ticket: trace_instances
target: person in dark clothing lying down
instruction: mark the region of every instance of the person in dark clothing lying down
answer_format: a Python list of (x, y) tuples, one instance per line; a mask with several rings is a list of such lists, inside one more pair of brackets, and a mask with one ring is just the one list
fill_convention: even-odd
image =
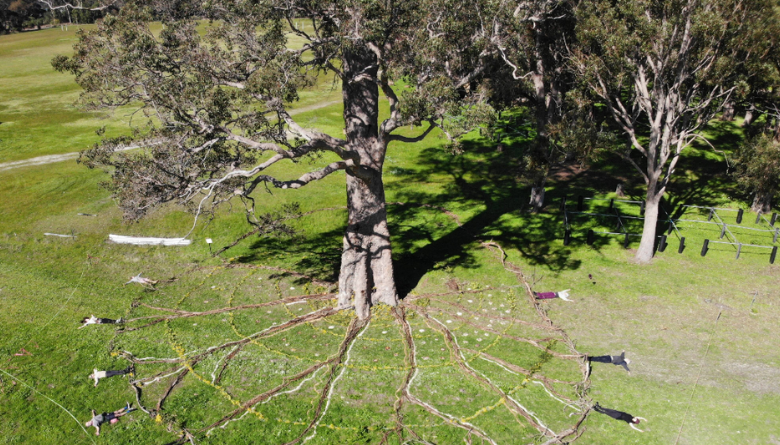
[(640, 432), (644, 431), (638, 428), (634, 425), (640, 423), (640, 421), (647, 421), (647, 419), (640, 417), (633, 416), (625, 412), (620, 411), (601, 407), (598, 403), (594, 406), (594, 410), (600, 413), (605, 414), (617, 420), (624, 421), (628, 423), (630, 427)]
[(615, 356), (609, 355), (588, 357), (588, 361), (591, 362), (610, 363), (614, 365), (621, 366), (630, 373), (629, 365), (632, 360), (625, 358), (625, 352), (622, 352), (619, 356)]
[(117, 320), (105, 318), (99, 318), (92, 315), (91, 317), (82, 319), (81, 321), (82, 325), (78, 329), (85, 327), (92, 324), (122, 324), (125, 322), (121, 317)]
[(85, 426), (89, 427), (91, 426), (96, 428), (95, 434), (98, 435), (100, 434), (100, 426), (104, 423), (108, 423), (113, 424), (118, 422), (118, 418), (123, 416), (132, 411), (131, 405), (128, 402), (125, 407), (119, 410), (115, 411), (111, 413), (107, 413), (97, 414), (95, 410), (91, 410), (92, 415), (92, 419), (86, 422)]

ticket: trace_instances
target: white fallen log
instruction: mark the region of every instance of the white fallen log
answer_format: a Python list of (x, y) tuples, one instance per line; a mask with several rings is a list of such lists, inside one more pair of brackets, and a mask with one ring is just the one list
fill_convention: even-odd
[(109, 240), (115, 243), (122, 244), (145, 245), (181, 246), (189, 245), (192, 241), (182, 238), (168, 238), (146, 237), (137, 237), (109, 234)]
[(77, 236), (75, 235), (62, 234), (48, 233), (44, 233), (45, 236), (51, 236), (67, 238), (74, 238)]

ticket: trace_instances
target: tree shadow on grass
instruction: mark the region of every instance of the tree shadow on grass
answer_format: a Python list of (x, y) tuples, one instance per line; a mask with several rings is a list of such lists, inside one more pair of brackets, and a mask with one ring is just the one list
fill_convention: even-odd
[[(573, 163), (554, 170), (546, 188), (546, 208), (540, 213), (529, 213), (527, 204), (531, 189), (521, 178), (520, 164), (529, 143), (522, 141), (504, 145), (503, 151), (497, 151), (493, 142), (483, 139), (464, 141), (464, 153), (456, 156), (439, 147), (423, 149), (413, 165), (387, 169), (388, 217), (394, 252), (394, 266), (399, 295), (406, 296), (429, 271), (453, 268), (479, 268), (474, 252), (485, 241), (495, 241), (507, 249), (517, 249), (529, 264), (553, 271), (576, 270), (582, 266), (581, 261), (570, 258), (572, 250), (584, 244), (587, 224), (573, 223), (573, 246), (563, 246), (564, 225), (559, 203), (564, 196), (572, 206), (579, 195), (590, 197), (613, 193), (618, 182), (624, 184), (628, 199), (639, 201), (645, 199), (645, 186), (634, 169), (616, 155), (608, 155), (584, 169)], [(294, 270), (322, 280), (335, 282), (339, 274), (343, 226), (323, 232), (293, 239), (261, 238), (252, 243), (249, 254), (241, 257), (239, 261), (290, 264)], [(676, 218), (685, 212), (684, 204), (719, 206), (737, 189), (727, 174), (725, 162), (709, 148), (692, 147), (683, 154), (663, 204), (666, 211)], [(721, 131), (723, 139), (713, 130), (713, 145), (734, 144), (733, 131)], [(597, 237), (591, 248), (599, 250), (612, 242), (614, 237)], [(658, 227), (658, 234), (668, 226), (662, 214)], [(461, 224), (446, 214), (442, 209), (458, 214)]]
[[(415, 287), (428, 271), (453, 267), (478, 268), (474, 252), (485, 241), (494, 241), (508, 249), (517, 249), (532, 265), (542, 265), (554, 271), (580, 268), (579, 261), (570, 259), (570, 249), (562, 245), (563, 230), (560, 217), (555, 210), (536, 214), (528, 212), (529, 189), (519, 178), (522, 153), (527, 147), (526, 143), (505, 144), (503, 151), (497, 152), (494, 144), (487, 140), (464, 141), (464, 153), (455, 157), (441, 148), (427, 148), (420, 153), (414, 171), (405, 170), (397, 181), (388, 181), (388, 189), (397, 199), (405, 202), (445, 208), (452, 212), (471, 215), (459, 226), (453, 222), (440, 228), (430, 224), (415, 224), (409, 222), (424, 221), (422, 215), (431, 212), (431, 208), (411, 205), (391, 209), (391, 231), (394, 235), (394, 244), (396, 280), (400, 294), (405, 295)], [(439, 183), (441, 188), (424, 187), (430, 183)]]

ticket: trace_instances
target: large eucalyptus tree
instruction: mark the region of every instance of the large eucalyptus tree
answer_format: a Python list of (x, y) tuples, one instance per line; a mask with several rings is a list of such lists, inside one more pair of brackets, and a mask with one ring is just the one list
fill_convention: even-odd
[(580, 44), (573, 52), (571, 60), (574, 69), (588, 89), (604, 103), (615, 122), (629, 139), (630, 147), (623, 156), (642, 177), (647, 185), (646, 208), (642, 238), (635, 257), (638, 262), (649, 262), (653, 255), (660, 200), (666, 191), (682, 152), (696, 140), (706, 141), (703, 129), (744, 80), (740, 67), (752, 57), (751, 50), (761, 18), (777, 4), (775, 0), (597, 0), (579, 3), (577, 15), (577, 34)]
[[(396, 306), (398, 299), (393, 273), (382, 170), (389, 144), (420, 141), (437, 128), (452, 137), (492, 118), (491, 99), (500, 96), (498, 76), (512, 77), (507, 65), (506, 44), (519, 23), (537, 23), (554, 2), (545, 0), (518, 1), (502, 0), (398, 0), (376, 1), (346, 0), (224, 0), (165, 2), (137, 0), (124, 5), (118, 16), (109, 16), (93, 31), (82, 33), (73, 58), (58, 57), (52, 62), (56, 68), (73, 72), (84, 89), (82, 100), (87, 107), (106, 108), (137, 104), (149, 123), (129, 139), (106, 141), (81, 157), (90, 166), (113, 166), (112, 188), (127, 219), (138, 219), (157, 204), (175, 200), (197, 203), (198, 210), (238, 197), (252, 209), (258, 186), (297, 190), (338, 171), (345, 171), (348, 211), (339, 282), (339, 304), (342, 308), (354, 306), (359, 318), (368, 317), (370, 305), (379, 302)], [(334, 73), (341, 82), (344, 107), (344, 138), (300, 126), (288, 111), (288, 105), (297, 99), (299, 90), (310, 84), (312, 76), (324, 72)], [(313, 156), (327, 151), (336, 159), (295, 179), (269, 175), (271, 165)], [(116, 153), (119, 145), (153, 141), (150, 149), (136, 153)], [(380, 90), (389, 103), (389, 117), (379, 121)], [(151, 19), (163, 19), (163, 31), (155, 36), (147, 25)], [(419, 134), (410, 138), (397, 133), (402, 126), (418, 126)], [(197, 18), (212, 19), (204, 37), (197, 32)], [(306, 41), (300, 49), (287, 48), (290, 33)], [(295, 25), (300, 19), (309, 19), (305, 28)]]

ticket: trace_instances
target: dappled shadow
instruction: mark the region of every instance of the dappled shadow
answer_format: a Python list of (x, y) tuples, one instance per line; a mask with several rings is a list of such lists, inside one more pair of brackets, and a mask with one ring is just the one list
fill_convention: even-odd
[[(571, 249), (584, 245), (588, 226), (595, 222), (579, 218), (572, 223), (572, 246), (563, 246), (564, 225), (559, 205), (564, 196), (573, 207), (579, 195), (590, 197), (613, 194), (618, 183), (623, 184), (627, 199), (642, 201), (645, 197), (645, 185), (634, 168), (615, 154), (608, 154), (586, 167), (573, 163), (554, 168), (545, 189), (546, 206), (541, 213), (531, 213), (528, 208), (531, 187), (521, 176), (524, 150), (529, 149), (529, 142), (521, 140), (503, 144), (503, 151), (497, 151), (495, 143), (485, 139), (464, 141), (462, 154), (454, 155), (439, 146), (422, 150), (414, 164), (388, 168), (385, 173), (388, 196), (388, 220), (392, 241), (396, 280), (400, 296), (408, 294), (428, 271), (478, 267), (474, 253), (482, 242), (494, 240), (506, 248), (518, 250), (530, 265), (557, 271), (577, 269), (583, 265), (570, 257)], [(661, 206), (675, 218), (685, 212), (684, 204), (719, 206), (736, 194), (738, 189), (728, 174), (724, 158), (707, 146), (693, 146), (684, 152)], [(323, 232), (291, 239), (267, 238), (256, 239), (250, 247), (250, 253), (237, 259), (241, 262), (254, 263), (271, 261), (295, 264), (295, 270), (318, 279), (336, 282), (340, 267), (343, 226)], [(734, 149), (738, 143), (731, 128), (717, 122), (712, 141), (716, 147)], [(615, 237), (599, 236), (590, 248), (599, 250), (614, 241)], [(667, 228), (666, 214), (659, 218), (658, 233)], [(597, 202), (594, 208), (605, 213)], [(445, 209), (457, 216), (446, 214)]]
[[(338, 281), (342, 248), (343, 227), (308, 236), (295, 236), (286, 238), (264, 237), (254, 239), (250, 246), (250, 252), (235, 259), (236, 262), (251, 264), (265, 263), (286, 264), (294, 263), (293, 270), (310, 277), (320, 280), (334, 283)], [(295, 282), (300, 284), (308, 280), (300, 278)], [(340, 216), (345, 212), (338, 212)]]
[[(562, 245), (563, 230), (559, 213), (553, 209), (538, 214), (528, 213), (529, 188), (520, 178), (520, 166), (527, 143), (504, 144), (503, 151), (496, 151), (494, 143), (482, 139), (464, 142), (464, 154), (454, 156), (439, 147), (421, 151), (414, 171), (394, 172), (402, 181), (389, 181), (388, 190), (398, 199), (405, 202), (439, 206), (460, 214), (470, 214), (462, 225), (438, 223), (444, 227), (428, 224), (418, 224), (431, 210), (427, 208), (408, 206), (390, 209), (396, 265), (395, 269), (399, 291), (403, 295), (411, 291), (428, 271), (456, 267), (467, 268), (476, 267), (473, 251), (479, 248), (479, 242), (495, 240), (504, 247), (518, 249), (531, 264), (544, 266), (553, 271), (580, 267), (579, 262), (569, 258), (570, 250)], [(443, 174), (449, 176), (443, 187), (431, 190), (421, 187), (408, 187), (409, 182), (421, 184), (436, 182)]]

